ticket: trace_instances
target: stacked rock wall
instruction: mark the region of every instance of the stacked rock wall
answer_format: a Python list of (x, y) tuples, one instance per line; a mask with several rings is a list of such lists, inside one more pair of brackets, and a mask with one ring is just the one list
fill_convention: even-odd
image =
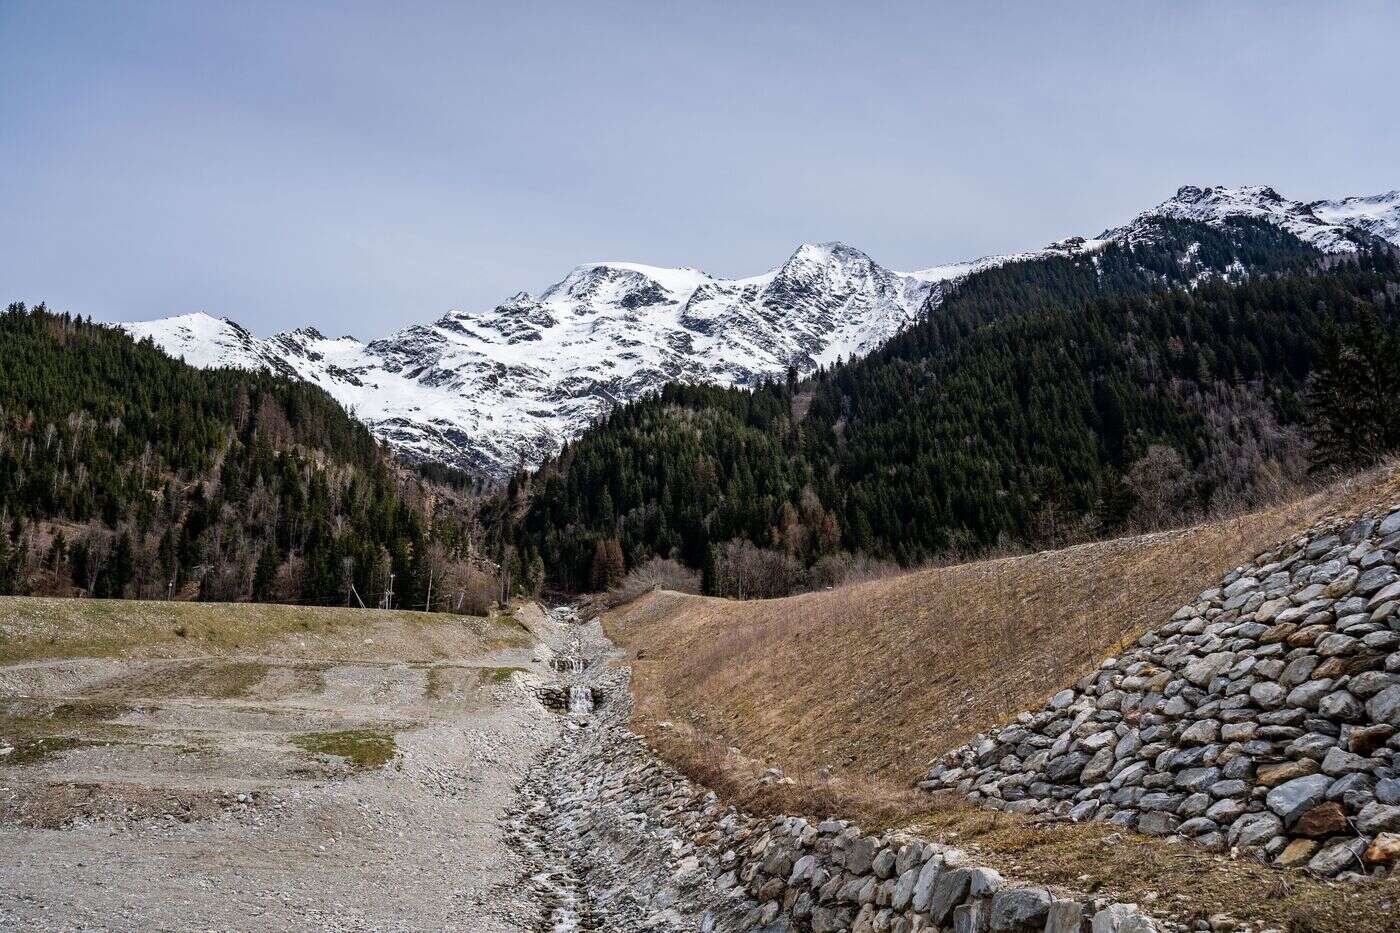
[(1232, 849), (1330, 876), (1367, 872), (1384, 875), (1400, 852), (1400, 508), (1352, 521), (1331, 520), (1236, 569), (1118, 657), (1104, 659), (1098, 670), (1052, 697), (1041, 711), (1026, 714), (936, 761), (920, 788), (955, 789), (992, 808), (1109, 821), (1147, 834), (1182, 837), (1217, 851)]
[(730, 866), (717, 883), (743, 892), (751, 905), (741, 928), (779, 931), (808, 930), (818, 933), (889, 931), (901, 933), (948, 931), (960, 933), (1151, 933), (1161, 927), (1131, 904), (1115, 904), (1106, 900), (1056, 896), (1044, 888), (1007, 885), (995, 870), (971, 865), (962, 851), (897, 833), (869, 837), (845, 821), (831, 819), (814, 825), (803, 818), (785, 817), (763, 824), (731, 819), (719, 828), (725, 845), (720, 867)]

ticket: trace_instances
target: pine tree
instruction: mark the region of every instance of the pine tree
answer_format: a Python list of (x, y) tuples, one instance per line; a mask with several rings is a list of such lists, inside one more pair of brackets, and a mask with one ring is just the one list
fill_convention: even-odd
[(129, 532), (122, 532), (118, 537), (109, 562), (106, 575), (106, 595), (112, 598), (124, 598), (134, 575), (134, 549)]
[(1363, 314), (1354, 327), (1341, 331), (1332, 328), (1327, 335), (1320, 360), (1308, 387), (1308, 429), (1314, 445), (1313, 457), (1316, 468), (1372, 464), (1400, 447), (1400, 330), (1385, 328), (1374, 313)]
[(711, 543), (706, 545), (701, 570), (701, 590), (704, 595), (715, 595), (717, 591), (717, 548)]
[(277, 571), (280, 565), (275, 548), (269, 544), (265, 544), (258, 559), (252, 582), (252, 599), (256, 602), (268, 602), (273, 600)]
[(598, 539), (595, 545), (589, 579), (591, 589), (597, 593), (612, 588), (620, 583), (625, 573), (625, 564), (620, 544), (617, 539)]

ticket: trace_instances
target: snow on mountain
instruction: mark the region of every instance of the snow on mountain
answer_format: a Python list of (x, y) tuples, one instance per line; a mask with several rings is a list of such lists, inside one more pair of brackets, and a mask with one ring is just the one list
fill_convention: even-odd
[(1354, 251), (1353, 230), (1400, 242), (1400, 193), (1306, 203), (1285, 200), (1270, 188), (1187, 188), (1164, 203), (1096, 239), (1068, 238), (1039, 250), (903, 272), (888, 271), (859, 250), (840, 243), (803, 244), (779, 267), (750, 278), (722, 279), (693, 268), (664, 268), (623, 261), (583, 264), (536, 297), (521, 292), (489, 311), (456, 311), (366, 344), (352, 337), (328, 338), (310, 327), (261, 339), (235, 323), (200, 313), (122, 326), (196, 366), (268, 369), (316, 383), (360, 417), (374, 433), (410, 457), (442, 461), (487, 476), (502, 478), (519, 464), (536, 465), (610, 408), (673, 381), (750, 385), (795, 366), (804, 372), (874, 350), (969, 275), (996, 265), (1095, 250), (1109, 242), (1149, 237), (1154, 218), (1168, 217), (1218, 223), (1237, 215), (1273, 222), (1326, 252)]
[(1356, 233), (1360, 231), (1400, 245), (1400, 192), (1332, 201), (1299, 202), (1285, 198), (1268, 186), (1210, 187), (1183, 186), (1173, 197), (1136, 218), (1126, 226), (1106, 231), (1100, 238), (1131, 240), (1150, 227), (1152, 221), (1161, 217), (1217, 224), (1231, 217), (1257, 218), (1278, 226), (1325, 253), (1348, 253), (1357, 251)]
[(491, 476), (507, 475), (521, 460), (535, 465), (612, 406), (674, 381), (748, 385), (796, 366), (805, 372), (840, 358), (867, 353), (912, 320), (937, 286), (968, 273), (962, 266), (909, 274), (889, 271), (858, 250), (837, 242), (801, 245), (780, 267), (750, 278), (724, 280), (694, 269), (670, 269), (620, 261), (581, 265), (536, 297), (521, 292), (488, 312), (457, 311), (366, 344), (349, 337), (330, 339), (309, 328), (260, 340), (235, 323), (201, 314), (123, 325), (134, 337), (148, 337), (170, 354), (202, 367), (225, 366), (273, 370), (317, 383), (368, 424), (376, 434), (410, 456), (438, 460)]
[(246, 369), (269, 368), (283, 371), (277, 354), (268, 351), (264, 342), (236, 323), (198, 312), (155, 321), (120, 325), (138, 339), (149, 337), (168, 352), (175, 346), (188, 364), (201, 368), (233, 367)]
[(1400, 190), (1393, 190), (1387, 193), (1363, 197), (1350, 197), (1339, 200), (1325, 200), (1312, 202), (1309, 206), (1315, 215), (1327, 223), (1349, 226), (1396, 244), (1400, 244)]

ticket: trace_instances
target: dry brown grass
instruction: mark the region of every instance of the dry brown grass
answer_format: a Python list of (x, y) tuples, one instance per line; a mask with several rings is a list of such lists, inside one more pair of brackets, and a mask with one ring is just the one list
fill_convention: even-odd
[[(1130, 839), (1115, 849), (1104, 844), (1106, 827), (1037, 827), (1027, 820), (931, 803), (910, 789), (933, 758), (1023, 709), (1033, 708), (1169, 615), (1225, 572), (1324, 517), (1400, 499), (1400, 473), (1391, 467), (1325, 489), (1299, 501), (1195, 527), (1033, 554), (931, 569), (840, 589), (774, 600), (739, 602), (657, 591), (604, 616), (608, 633), (633, 656), (634, 726), (674, 765), (737, 803), (760, 812), (836, 813), (873, 826), (916, 824), (966, 839), (974, 826), (987, 824), (980, 843), (1019, 875), (1071, 886), (1117, 885), (1130, 893), (1185, 892), (1197, 903), (1250, 914), (1251, 903), (1282, 875), (1270, 869), (1222, 861), (1157, 840)], [(1366, 915), (1368, 929), (1395, 929), (1381, 902), (1396, 902), (1400, 886), (1391, 882), (1358, 890), (1298, 878), (1299, 897), (1272, 896), (1267, 915), (1277, 923), (1340, 931)], [(761, 783), (758, 778), (769, 763), (784, 768), (792, 783)], [(1185, 863), (1210, 867), (1211, 882), (1200, 881)]]
[(1068, 549), (937, 568), (843, 588), (774, 600), (734, 601), (657, 591), (604, 616), (610, 636), (630, 650), (640, 719), (681, 722), (699, 734), (803, 773), (829, 767), (845, 778), (911, 783), (937, 755), (1023, 709), (1036, 707), (1051, 694), (1094, 668), (1102, 658), (1170, 615), (1224, 572), (1330, 513), (1347, 512), (1382, 499), (1400, 499), (1400, 478), (1393, 469), (1337, 485), (1297, 502), (1191, 528), (1077, 546)]
[(528, 625), (511, 612), (494, 612), (486, 619), (451, 614), (244, 603), (207, 603), (0, 596), (0, 665), (39, 660), (92, 657), (196, 657), (265, 654), (292, 657), (334, 657), (346, 659), (431, 661), (472, 655), (490, 649), (529, 646), (535, 639)]

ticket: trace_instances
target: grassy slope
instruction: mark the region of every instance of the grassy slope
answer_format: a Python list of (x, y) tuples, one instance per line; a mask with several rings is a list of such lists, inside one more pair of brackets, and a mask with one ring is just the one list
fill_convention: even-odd
[(431, 660), (455, 658), (495, 648), (531, 644), (534, 639), (527, 626), (512, 614), (493, 614), (489, 619), (442, 614), (283, 605), (0, 597), (0, 665), (36, 660), (87, 657), (181, 657), (267, 653), (289, 657), (329, 657), (370, 660)]
[[(1392, 468), (1326, 489), (1302, 501), (1221, 522), (1050, 552), (927, 570), (838, 590), (768, 601), (737, 602), (658, 591), (604, 617), (608, 632), (632, 654), (637, 729), (679, 767), (745, 806), (778, 812), (841, 813), (876, 825), (907, 824), (979, 848), (992, 861), (1024, 878), (1079, 887), (1100, 885), (1140, 899), (1175, 892), (1190, 903), (1325, 930), (1351, 930), (1358, 919), (1385, 920), (1373, 929), (1398, 929), (1386, 903), (1400, 894), (1400, 881), (1352, 890), (1227, 860), (1146, 838), (1119, 845), (1112, 826), (1043, 827), (1015, 815), (991, 814), (946, 797), (935, 803), (909, 789), (933, 757), (1022, 709), (1031, 709), (1148, 628), (1158, 624), (1226, 571), (1326, 515), (1400, 500), (1400, 473)], [(763, 783), (756, 778), (766, 764), (780, 764), (793, 782)]]

